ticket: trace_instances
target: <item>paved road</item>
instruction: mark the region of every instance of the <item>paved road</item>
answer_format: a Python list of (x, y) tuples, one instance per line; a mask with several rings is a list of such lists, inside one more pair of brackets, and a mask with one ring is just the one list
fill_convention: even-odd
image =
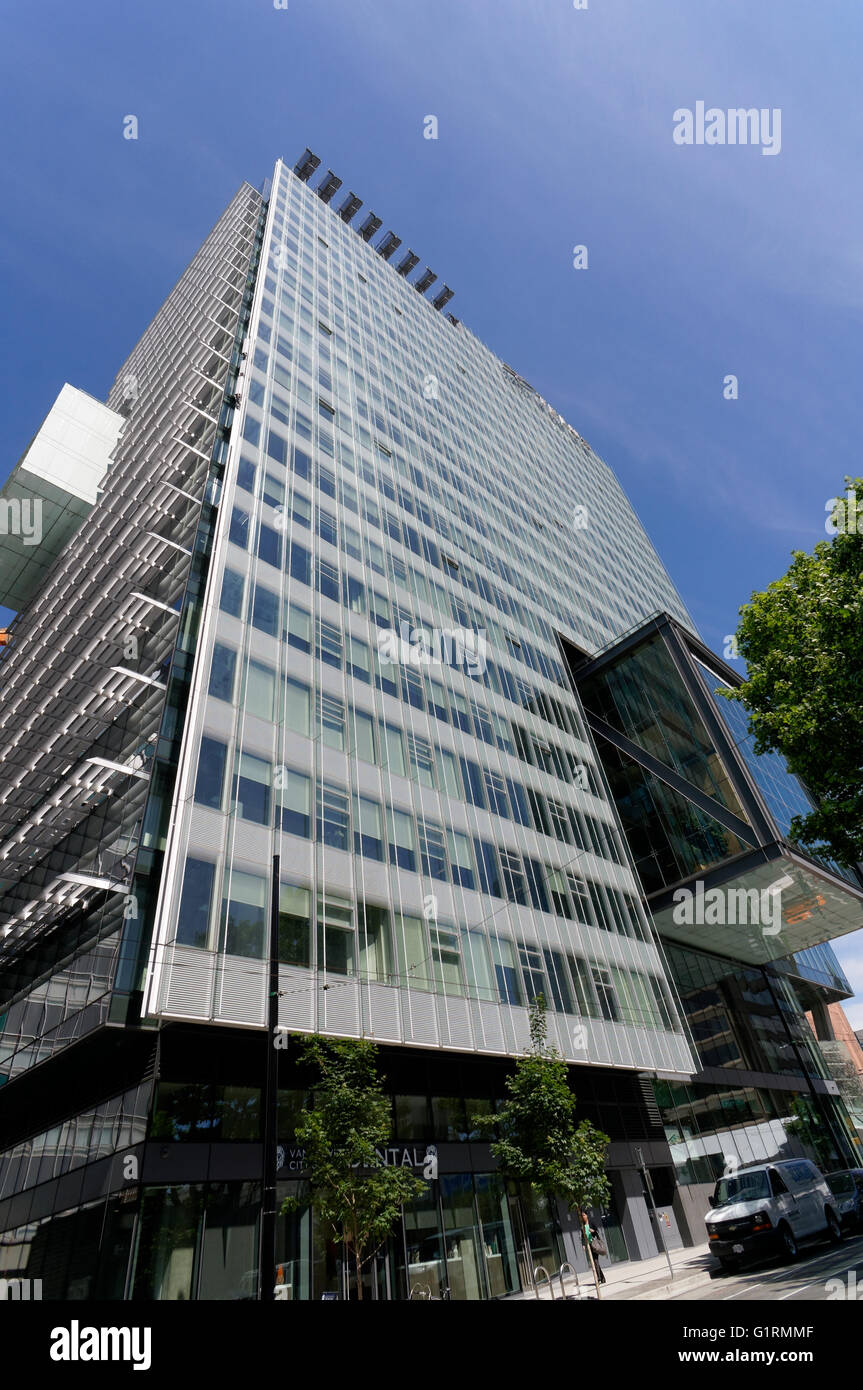
[[(804, 1247), (797, 1261), (785, 1264), (775, 1260), (751, 1266), (740, 1272), (731, 1275), (719, 1273), (706, 1284), (678, 1295), (668, 1294), (668, 1301), (725, 1301), (730, 1302), (763, 1301), (792, 1303), (798, 1301), (839, 1299), (840, 1293), (836, 1286), (826, 1287), (828, 1279), (840, 1280), (845, 1297), (863, 1302), (863, 1236), (848, 1237), (838, 1246), (828, 1246), (822, 1243)], [(852, 1270), (857, 1278), (849, 1277)]]

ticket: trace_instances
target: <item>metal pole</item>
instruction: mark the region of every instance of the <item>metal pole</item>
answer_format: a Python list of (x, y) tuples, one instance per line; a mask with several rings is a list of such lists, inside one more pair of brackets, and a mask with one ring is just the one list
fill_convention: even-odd
[(265, 1302), (274, 1301), (274, 1285), (276, 1266), (277, 1117), (278, 1053), (275, 1046), (279, 1011), (279, 933), (280, 855), (276, 854), (273, 859), (269, 944), (266, 1057), (263, 1097), (263, 1135), (261, 1233), (259, 1256), (259, 1299)]
[(674, 1277), (674, 1271), (661, 1226), (653, 1198), (652, 1180), (644, 1162), (643, 1152), (641, 1148), (634, 1146), (634, 1151), (644, 1181), (648, 1199), (661, 1245), (667, 1261), (672, 1281)]

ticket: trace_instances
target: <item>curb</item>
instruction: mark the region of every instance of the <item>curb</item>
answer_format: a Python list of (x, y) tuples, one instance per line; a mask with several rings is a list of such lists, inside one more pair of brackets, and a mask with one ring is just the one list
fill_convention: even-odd
[(710, 1283), (711, 1281), (709, 1273), (703, 1272), (679, 1280), (671, 1281), (642, 1292), (632, 1292), (628, 1297), (628, 1301), (643, 1301), (665, 1299)]

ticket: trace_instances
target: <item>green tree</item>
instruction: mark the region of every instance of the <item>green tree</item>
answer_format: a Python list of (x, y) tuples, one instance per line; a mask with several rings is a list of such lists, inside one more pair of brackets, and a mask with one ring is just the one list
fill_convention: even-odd
[(811, 814), (794, 817), (789, 834), (801, 847), (830, 852), (838, 862), (849, 866), (863, 859), (863, 479), (846, 479), (846, 498), (837, 500), (831, 519), (837, 530), (831, 541), (819, 541), (811, 555), (795, 550), (788, 572), (741, 608), (736, 648), (747, 665), (747, 676), (740, 688), (718, 692), (746, 707), (757, 754), (777, 750), (785, 756), (790, 770), (801, 777), (818, 804)]
[(303, 1148), (309, 1179), (308, 1197), (285, 1199), (283, 1213), (307, 1204), (313, 1207), (320, 1230), (344, 1245), (355, 1263), (358, 1299), (363, 1299), (362, 1272), (398, 1221), (403, 1205), (425, 1192), (427, 1184), (407, 1168), (379, 1165), (376, 1150), (385, 1148), (391, 1139), (391, 1110), (377, 1067), (377, 1048), (369, 1040), (330, 1039), (317, 1035), (298, 1039), (300, 1059), (317, 1067), (319, 1078), (311, 1087), (312, 1108), (305, 1110), (295, 1130), (296, 1142)]
[[(541, 993), (532, 1000), (529, 1016), (530, 1046), (527, 1054), (520, 1058), (506, 1084), (508, 1097), (494, 1119), (499, 1138), (490, 1145), (503, 1176), (530, 1185), (550, 1199), (559, 1198), (578, 1212), (590, 1206), (601, 1207), (610, 1199), (610, 1185), (605, 1174), (605, 1157), (610, 1138), (585, 1120), (575, 1127), (576, 1099), (568, 1084), (568, 1069), (564, 1060), (547, 1041), (546, 1001)], [(488, 1116), (476, 1115), (472, 1121), (479, 1129), (489, 1129)], [(599, 1287), (589, 1242), (586, 1242), (598, 1292)]]

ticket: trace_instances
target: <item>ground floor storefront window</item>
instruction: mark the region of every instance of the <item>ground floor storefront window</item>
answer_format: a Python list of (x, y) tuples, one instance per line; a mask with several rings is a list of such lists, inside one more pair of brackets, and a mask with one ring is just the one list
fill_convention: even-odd
[[(527, 1215), (521, 1213), (519, 1195), (509, 1192), (498, 1174), (445, 1174), (428, 1184), (427, 1191), (405, 1209), (401, 1225), (364, 1269), (363, 1298), (417, 1300), (447, 1297), (454, 1301), (478, 1301), (500, 1297), (529, 1286), (535, 1263), (550, 1263), (556, 1271), (561, 1261), (560, 1242), (547, 1201), (530, 1197)], [(276, 1283), (282, 1287), (279, 1297), (291, 1299), (316, 1299), (325, 1294), (356, 1296), (353, 1268), (348, 1281), (342, 1250), (333, 1242), (316, 1238), (314, 1218), (307, 1208), (281, 1217), (278, 1233)], [(299, 1181), (279, 1184), (279, 1207), (285, 1196), (302, 1196), (303, 1186)]]
[(256, 1299), (258, 1276), (258, 1226), (260, 1203), (260, 1185), (248, 1183), (179, 1184), (174, 1186), (146, 1188), (142, 1195), (135, 1254), (132, 1294), (133, 1299), (179, 1301)]

